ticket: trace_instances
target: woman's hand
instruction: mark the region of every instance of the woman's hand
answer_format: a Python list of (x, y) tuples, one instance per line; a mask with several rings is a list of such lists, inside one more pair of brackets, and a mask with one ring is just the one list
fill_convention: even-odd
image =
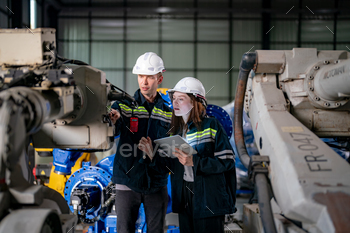
[(192, 154), (187, 154), (179, 149), (177, 148), (174, 149), (177, 151), (173, 152), (173, 155), (177, 157), (180, 163), (186, 166), (194, 166), (193, 163), (193, 158)]
[(152, 141), (150, 137), (144, 138), (146, 137), (142, 137), (140, 141), (139, 140), (138, 148), (142, 151), (146, 153), (148, 157), (152, 160), (153, 158), (153, 148)]

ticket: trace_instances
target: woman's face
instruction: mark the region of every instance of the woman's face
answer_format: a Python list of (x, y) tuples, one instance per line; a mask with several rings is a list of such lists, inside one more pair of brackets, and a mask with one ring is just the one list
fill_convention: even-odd
[(190, 97), (185, 93), (179, 92), (174, 92), (172, 99), (174, 112), (176, 116), (184, 116), (189, 115), (191, 110), (193, 107), (192, 101)]

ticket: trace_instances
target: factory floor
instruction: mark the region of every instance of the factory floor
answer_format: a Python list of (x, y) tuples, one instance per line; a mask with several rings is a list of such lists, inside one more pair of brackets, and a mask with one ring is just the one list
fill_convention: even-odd
[[(240, 227), (241, 223), (242, 223), (243, 213), (243, 204), (248, 202), (250, 196), (248, 195), (238, 195), (236, 201), (236, 205), (237, 211), (234, 215), (233, 213), (234, 222), (236, 223), (232, 223), (226, 226), (225, 232), (236, 233), (241, 233), (242, 231)], [(178, 222), (178, 218), (177, 214), (173, 213), (170, 213), (166, 215), (166, 226), (163, 233), (167, 233), (168, 226), (179, 226)], [(89, 226), (89, 225), (79, 223), (75, 228), (75, 233), (87, 233)]]

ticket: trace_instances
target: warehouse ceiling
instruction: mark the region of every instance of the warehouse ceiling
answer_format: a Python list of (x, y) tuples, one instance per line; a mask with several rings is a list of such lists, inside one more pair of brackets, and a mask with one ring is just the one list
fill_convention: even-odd
[[(145, 14), (149, 13), (166, 14), (183, 14), (204, 13), (208, 14), (237, 13), (285, 13), (292, 6), (296, 6), (290, 14), (296, 14), (300, 13), (305, 14), (319, 14), (317, 15), (331, 14), (335, 13), (350, 16), (350, 1), (342, 0), (331, 1), (327, 0), (241, 0), (183, 0), (179, 1), (171, 0), (146, 0), (148, 1), (133, 0), (50, 0), (45, 1), (50, 2), (62, 11), (101, 11), (105, 12), (118, 11), (128, 11), (134, 13), (141, 13)], [(313, 10), (311, 11), (304, 6), (307, 6)]]

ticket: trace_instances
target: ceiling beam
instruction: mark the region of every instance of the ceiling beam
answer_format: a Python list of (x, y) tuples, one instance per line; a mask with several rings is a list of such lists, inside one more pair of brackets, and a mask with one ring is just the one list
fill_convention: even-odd
[[(285, 14), (288, 10), (288, 9), (255, 8), (226, 8), (228, 7), (220, 8), (190, 8), (186, 7), (182, 8), (176, 7), (134, 7), (112, 6), (94, 6), (68, 5), (62, 5), (61, 11), (83, 11), (90, 12), (88, 11), (97, 12), (109, 12), (122, 13), (126, 11), (130, 13), (155, 14), (178, 14), (183, 15), (196, 13), (203, 14), (211, 14), (240, 13), (244, 13), (259, 14), (263, 13), (272, 14), (281, 13)], [(350, 13), (350, 9), (340, 9), (334, 8), (324, 9), (313, 9), (313, 13), (320, 15), (336, 14), (343, 14)], [(308, 9), (294, 9), (288, 14), (294, 14), (313, 15)], [(56, 0), (48, 0), (51, 1), (58, 1)]]

